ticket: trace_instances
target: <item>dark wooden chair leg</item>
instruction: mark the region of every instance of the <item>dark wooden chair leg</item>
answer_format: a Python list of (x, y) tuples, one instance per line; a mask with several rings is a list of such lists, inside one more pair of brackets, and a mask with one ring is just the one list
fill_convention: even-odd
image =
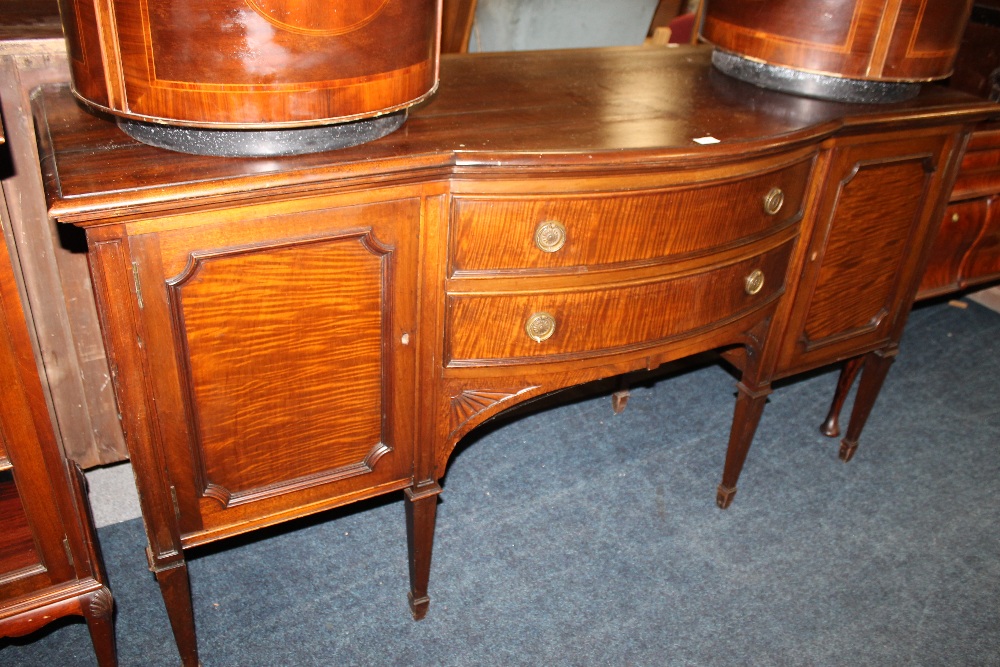
[(193, 605), (186, 562), (182, 560), (154, 573), (159, 584), (180, 656), (183, 667), (200, 667), (194, 621)]
[(421, 620), (427, 613), (429, 606), (428, 588), (438, 496), (442, 489), (435, 481), (404, 490), (408, 501), (405, 503), (410, 576), (410, 584), (409, 603), (414, 620)]
[(94, 648), (98, 663), (100, 667), (116, 667), (118, 663), (116, 649), (116, 643), (113, 620), (114, 603), (112, 595), (108, 588), (104, 586), (87, 596), (82, 605), (83, 611)]
[(748, 386), (742, 381), (737, 384), (738, 392), (722, 481), (717, 490), (717, 506), (723, 510), (729, 507), (737, 490), (736, 485), (754, 436), (768, 396), (771, 392), (770, 383), (752, 386)]
[(899, 349), (894, 347), (884, 350), (877, 350), (868, 354), (864, 359), (864, 367), (845, 437), (842, 441), (838, 457), (845, 462), (850, 461), (857, 448), (859, 438), (869, 416), (889, 370)]
[(859, 356), (846, 361), (840, 374), (832, 403), (827, 416), (820, 428), (821, 433), (829, 437), (835, 437), (840, 436), (839, 417), (846, 399), (857, 376), (863, 365), (864, 356)]

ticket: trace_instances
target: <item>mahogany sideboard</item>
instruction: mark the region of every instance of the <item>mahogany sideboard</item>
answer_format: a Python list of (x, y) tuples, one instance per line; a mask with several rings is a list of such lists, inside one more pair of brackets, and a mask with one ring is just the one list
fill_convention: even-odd
[[(6, 198), (0, 189), (0, 325), (0, 513), (0, 637), (18, 637), (34, 631), (59, 618), (75, 614), (86, 619), (100, 666), (107, 667), (117, 664), (113, 623), (113, 601), (98, 551), (81, 469), (62, 455), (48, 409), (8, 245), (9, 218)], [(0, 155), (7, 149), (0, 129)]]
[(505, 409), (555, 390), (719, 348), (742, 372), (718, 502), (728, 506), (773, 378), (868, 354), (854, 424), (863, 425), (897, 345), (969, 131), (998, 107), (962, 93), (931, 86), (913, 101), (881, 106), (857, 106), (790, 96), (751, 87), (712, 70), (707, 47), (674, 49), (632, 48), (464, 55), (443, 58), (440, 92), (393, 135), (343, 151), (274, 159), (213, 158), (171, 153), (139, 144), (76, 104), (66, 87), (45, 87), (33, 99), (51, 217), (86, 229), (96, 298), (148, 536), (150, 566), (159, 581), (184, 664), (197, 665), (197, 645), (184, 549), (366, 497), (405, 490), (413, 616), (425, 615), (437, 497), (451, 451), (465, 434)]

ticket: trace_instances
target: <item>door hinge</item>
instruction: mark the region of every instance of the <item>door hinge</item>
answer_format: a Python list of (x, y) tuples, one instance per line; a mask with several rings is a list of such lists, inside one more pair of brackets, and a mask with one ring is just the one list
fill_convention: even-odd
[(176, 487), (171, 484), (170, 489), (171, 497), (175, 514), (175, 519), (180, 523), (181, 514), (177, 496)]
[(68, 563), (71, 567), (75, 567), (73, 555), (69, 544), (68, 537), (64, 537), (62, 541), (63, 546), (65, 551)]
[(144, 305), (140, 282), (138, 262), (134, 261), (131, 263), (135, 292), (139, 308), (143, 310)]

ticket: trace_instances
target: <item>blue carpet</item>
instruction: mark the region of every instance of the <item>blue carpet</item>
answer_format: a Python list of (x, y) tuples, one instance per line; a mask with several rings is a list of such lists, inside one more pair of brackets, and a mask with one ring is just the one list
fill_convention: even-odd
[[(717, 364), (668, 375), (635, 387), (626, 412), (613, 416), (607, 393), (585, 395), (495, 423), (462, 446), (444, 483), (432, 572), (430, 614), (419, 624), (409, 618), (403, 500), (397, 495), (192, 552), (189, 564), (204, 667), (296, 665), (574, 666), (605, 665), (1000, 665), (1000, 408), (996, 388), (1000, 372), (1000, 315), (973, 304), (965, 310), (939, 304), (914, 311), (901, 350), (851, 464), (838, 462), (838, 443), (817, 433), (837, 379), (833, 371), (780, 385), (770, 398), (732, 508), (723, 513), (713, 505), (733, 406), (733, 377)], [(121, 664), (126, 667), (179, 664), (157, 586), (145, 566), (142, 524), (137, 520), (100, 529), (100, 537), (118, 606), (117, 631)], [(23, 640), (0, 642), (0, 665), (95, 665), (85, 625), (65, 621)]]

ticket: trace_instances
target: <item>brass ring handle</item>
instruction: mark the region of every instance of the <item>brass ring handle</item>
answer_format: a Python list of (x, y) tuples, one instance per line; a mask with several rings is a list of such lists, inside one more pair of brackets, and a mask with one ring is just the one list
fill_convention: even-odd
[(778, 187), (774, 187), (764, 196), (763, 203), (765, 212), (770, 215), (775, 215), (782, 209), (785, 200), (785, 196), (782, 190)]
[(751, 296), (755, 295), (763, 289), (765, 281), (765, 275), (760, 269), (756, 269), (745, 278), (745, 283), (744, 285), (746, 293)]
[(554, 317), (550, 314), (546, 312), (539, 312), (532, 315), (527, 321), (525, 325), (525, 330), (528, 336), (536, 342), (540, 343), (551, 337), (555, 333), (556, 322)]
[(562, 224), (557, 221), (544, 221), (537, 227), (534, 238), (536, 246), (542, 251), (548, 253), (553, 253), (558, 251), (565, 245), (567, 238), (566, 228)]

